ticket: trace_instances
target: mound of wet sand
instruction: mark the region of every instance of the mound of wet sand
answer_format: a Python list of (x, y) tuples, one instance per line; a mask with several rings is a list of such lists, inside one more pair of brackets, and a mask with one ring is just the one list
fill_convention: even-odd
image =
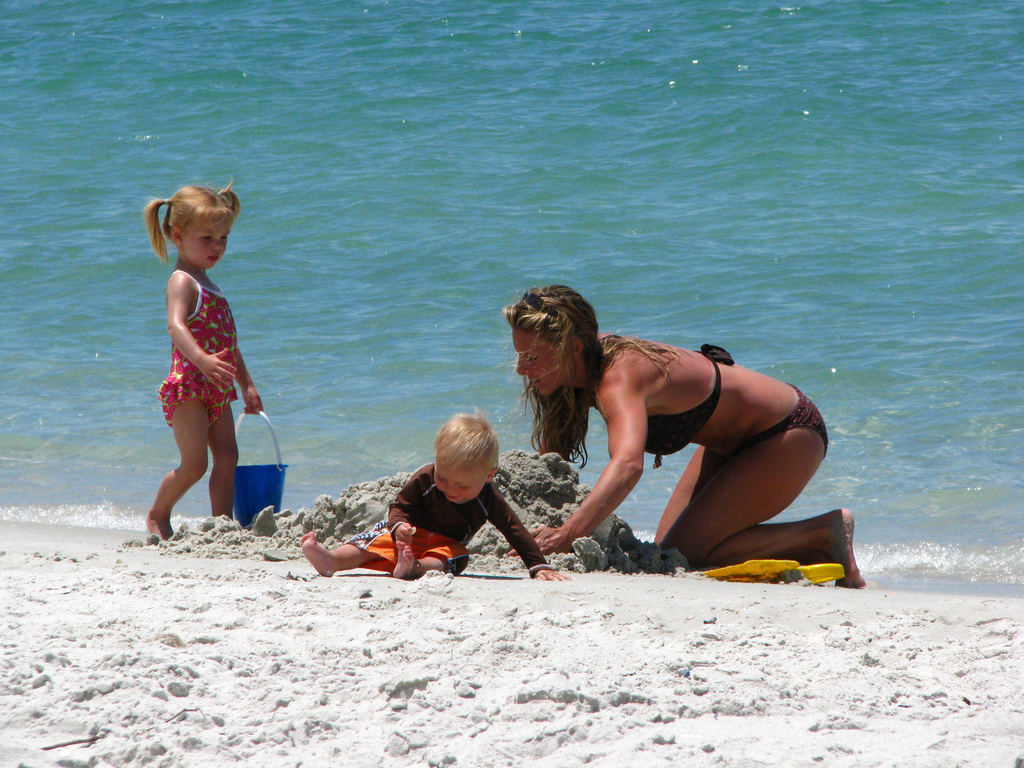
[[(206, 518), (194, 529), (183, 524), (166, 543), (151, 537), (148, 543), (167, 552), (214, 558), (245, 558), (271, 560), (303, 560), (297, 543), (306, 532), (316, 531), (318, 540), (330, 549), (387, 517), (389, 507), (412, 474), (405, 472), (350, 486), (334, 498), (325, 494), (317, 497), (311, 509), (285, 510), (275, 516), (269, 507), (259, 514), (248, 531), (226, 518)], [(539, 526), (558, 526), (578, 508), (590, 491), (589, 486), (580, 483), (576, 469), (555, 454), (540, 455), (512, 449), (501, 455), (494, 484), (530, 531)], [(548, 559), (556, 569), (575, 572), (612, 571), (623, 573), (671, 574), (687, 570), (686, 560), (676, 549), (664, 552), (653, 542), (640, 542), (626, 522), (614, 514), (588, 537), (575, 541), (572, 554), (551, 555)], [(497, 573), (523, 572), (521, 560), (505, 556), (511, 547), (496, 528), (486, 524), (470, 542), (470, 572)]]

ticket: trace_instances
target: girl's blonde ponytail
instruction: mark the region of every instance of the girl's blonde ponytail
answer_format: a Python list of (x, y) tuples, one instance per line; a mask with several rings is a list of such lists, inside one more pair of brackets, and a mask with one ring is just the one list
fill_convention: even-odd
[[(207, 187), (197, 186), (186, 186), (180, 189), (169, 199), (153, 199), (143, 208), (143, 216), (153, 249), (162, 262), (168, 262), (168, 253), (166, 241), (171, 235), (173, 228), (185, 229), (194, 219), (205, 218), (225, 219), (232, 224), (241, 211), (240, 201), (230, 185), (219, 192)], [(159, 216), (159, 208), (165, 204), (167, 208), (162, 223)]]

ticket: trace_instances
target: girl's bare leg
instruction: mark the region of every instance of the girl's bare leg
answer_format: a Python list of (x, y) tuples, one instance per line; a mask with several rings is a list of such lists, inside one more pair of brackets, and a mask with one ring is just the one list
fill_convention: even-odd
[(303, 536), (300, 541), (300, 546), (304, 555), (319, 574), (323, 576), (330, 576), (337, 571), (348, 570), (360, 567), (371, 559), (379, 559), (351, 544), (344, 544), (330, 551), (317, 541), (315, 532), (311, 531)]
[(179, 466), (166, 475), (158, 490), (156, 498), (146, 518), (147, 531), (167, 540), (173, 533), (170, 522), (172, 508), (190, 488), (202, 478), (207, 469), (208, 419), (205, 404), (198, 400), (190, 400), (179, 404), (175, 409), (172, 418), (173, 432), (181, 457)]
[(839, 562), (848, 571), (842, 586), (863, 587), (864, 583), (854, 558), (852, 541), (853, 523), (848, 510), (838, 510), (806, 520), (788, 523), (763, 524), (784, 510), (797, 498), (816, 471), (824, 455), (822, 439), (814, 431), (795, 428), (758, 444), (729, 460), (699, 448), (679, 483), (658, 527), (658, 542), (664, 548), (677, 547), (696, 567), (732, 565), (749, 559), (778, 558), (796, 559), (802, 563)]
[(234, 426), (230, 404), (227, 404), (221, 414), (208, 428), (208, 445), (213, 459), (209, 482), (209, 491), (212, 515), (231, 518), (233, 513), (235, 474), (238, 458), (238, 450), (234, 432)]

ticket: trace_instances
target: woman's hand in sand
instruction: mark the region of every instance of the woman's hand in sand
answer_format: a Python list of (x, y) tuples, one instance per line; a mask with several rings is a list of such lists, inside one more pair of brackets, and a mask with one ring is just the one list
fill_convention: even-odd
[(549, 581), (567, 581), (572, 580), (572, 577), (562, 572), (551, 569), (542, 569), (537, 571), (534, 577), (538, 580)]
[(545, 526), (541, 526), (533, 531), (532, 533), (543, 554), (562, 553), (572, 553), (572, 544), (574, 540), (564, 527), (553, 528)]

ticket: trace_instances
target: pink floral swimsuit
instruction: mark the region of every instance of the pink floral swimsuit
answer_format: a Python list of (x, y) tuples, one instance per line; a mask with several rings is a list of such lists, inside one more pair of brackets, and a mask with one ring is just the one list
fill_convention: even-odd
[[(172, 358), (170, 372), (158, 391), (167, 424), (171, 425), (174, 410), (179, 403), (193, 399), (200, 399), (205, 403), (208, 413), (208, 423), (212, 424), (221, 415), (228, 403), (238, 399), (233, 384), (226, 389), (221, 389), (209, 382), (196, 366), (176, 347), (172, 345)], [(187, 320), (187, 327), (198, 344), (206, 352), (212, 354), (225, 349), (230, 350), (225, 361), (235, 365), (237, 344), (235, 325), (226, 297), (195, 282), (201, 293), (196, 308)]]

